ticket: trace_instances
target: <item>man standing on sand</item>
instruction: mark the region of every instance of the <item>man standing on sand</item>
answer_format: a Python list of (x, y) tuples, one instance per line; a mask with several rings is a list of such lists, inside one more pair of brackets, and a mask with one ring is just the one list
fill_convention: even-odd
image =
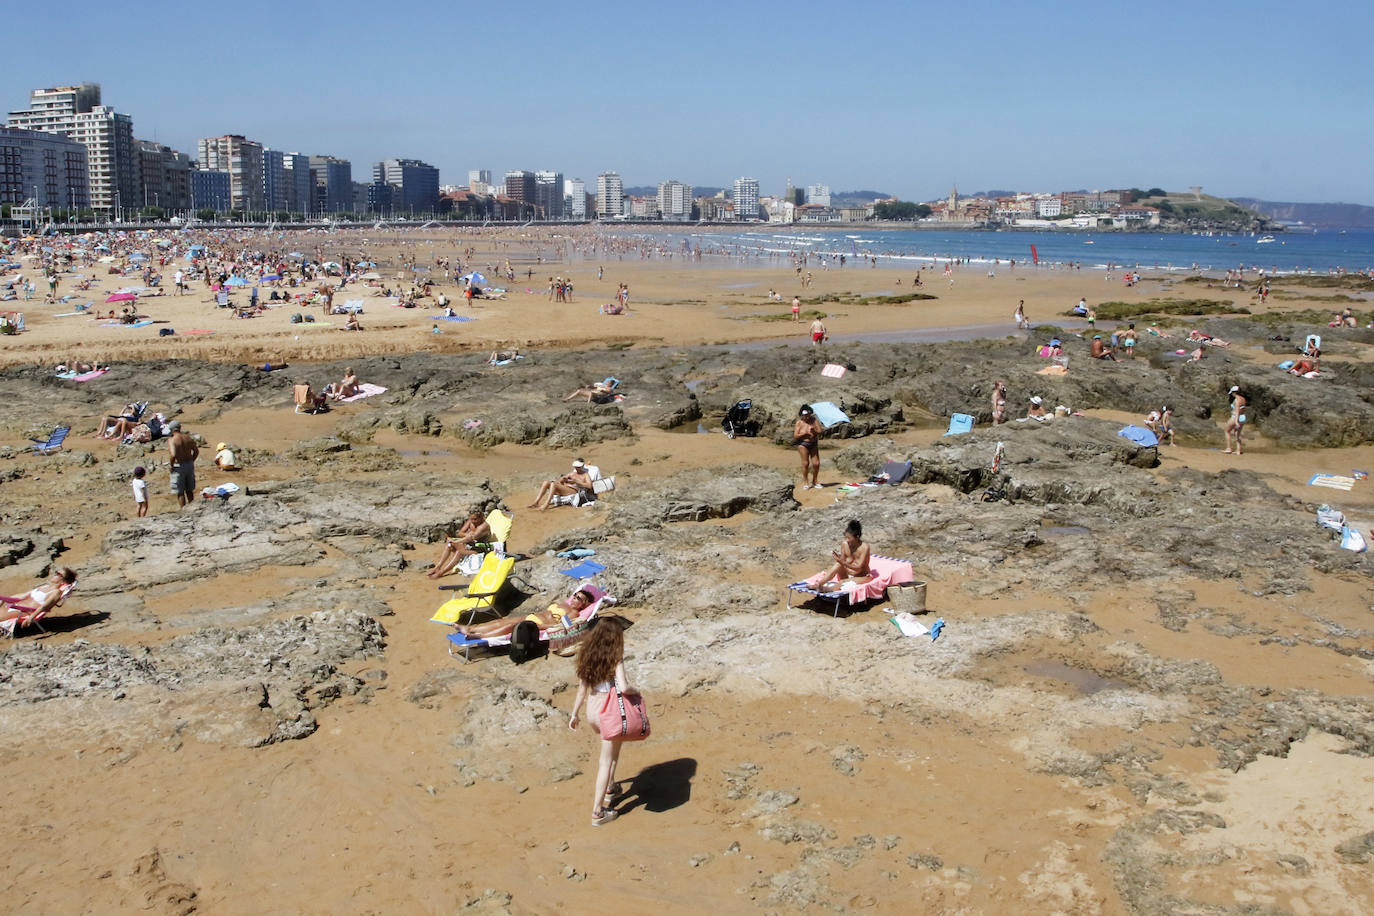
[(801, 301), (799, 296), (794, 296), (792, 303), (792, 309), (793, 321), (799, 321), (801, 306)]
[(177, 498), (179, 507), (184, 507), (195, 499), (195, 469), (194, 465), (199, 453), (198, 446), (190, 436), (182, 432), (179, 421), (173, 420), (166, 427), (170, 434), (168, 445), (171, 470), (170, 482), (173, 495)]
[(826, 328), (818, 316), (811, 324), (810, 330), (813, 346), (821, 344), (826, 339)]

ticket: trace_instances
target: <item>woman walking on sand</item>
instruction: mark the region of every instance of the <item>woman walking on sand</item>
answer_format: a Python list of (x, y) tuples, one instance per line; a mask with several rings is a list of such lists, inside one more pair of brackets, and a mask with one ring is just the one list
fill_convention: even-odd
[[(1233, 452), (1237, 455), (1241, 455), (1243, 426), (1247, 418), (1245, 412), (1247, 401), (1244, 395), (1240, 393), (1238, 386), (1232, 386), (1229, 391), (1231, 413), (1224, 427), (1226, 446), (1224, 453), (1229, 454)], [(1234, 450), (1232, 446), (1232, 437), (1234, 433)]]
[[(634, 697), (639, 695), (639, 690), (629, 684), (623, 662), (624, 648), (622, 619), (614, 616), (597, 617), (578, 652), (576, 666), (579, 685), (569, 722), (569, 729), (577, 730), (580, 712), (585, 707), (587, 720), (600, 738), (599, 713), (613, 687), (625, 696)], [(603, 738), (600, 742), (600, 756), (592, 803), (592, 826), (600, 826), (614, 820), (619, 814), (613, 806), (619, 795), (614, 776), (623, 740)]]
[(803, 405), (794, 424), (794, 432), (793, 443), (797, 448), (801, 457), (803, 472), (803, 489), (821, 488), (818, 483), (819, 463), (819, 439), (822, 427), (812, 408), (808, 405)]

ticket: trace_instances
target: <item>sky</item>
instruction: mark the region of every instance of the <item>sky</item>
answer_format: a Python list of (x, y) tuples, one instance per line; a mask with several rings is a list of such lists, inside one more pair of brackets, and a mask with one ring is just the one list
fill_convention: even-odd
[(31, 88), (101, 82), (104, 103), (133, 116), (135, 133), (195, 155), (196, 138), (238, 133), (276, 149), (350, 159), (355, 180), (370, 180), (372, 162), (388, 158), (419, 158), (440, 168), (442, 183), (466, 185), (468, 169), (550, 169), (595, 185), (597, 173), (618, 171), (627, 187), (674, 179), (700, 186), (728, 186), (741, 175), (759, 179), (763, 194), (781, 193), (787, 183), (882, 191), (913, 201), (987, 189), (1034, 191), (1151, 187), (1285, 201), (1374, 203), (1371, 37), (1374, 6), (1338, 0), (1312, 5), (1164, 0), (1153, 4), (974, 2), (960, 4), (765, 2), (518, 4), (330, 2), (72, 3), (28, 5), (8, 18), (13, 29), (0, 82), (0, 111), (26, 108)]

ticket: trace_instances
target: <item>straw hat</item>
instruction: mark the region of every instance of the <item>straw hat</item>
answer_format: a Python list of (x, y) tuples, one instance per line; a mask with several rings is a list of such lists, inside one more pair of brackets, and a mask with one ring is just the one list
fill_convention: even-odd
[(216, 451), (221, 451), (226, 449), (227, 447), (226, 443), (220, 441), (216, 446)]

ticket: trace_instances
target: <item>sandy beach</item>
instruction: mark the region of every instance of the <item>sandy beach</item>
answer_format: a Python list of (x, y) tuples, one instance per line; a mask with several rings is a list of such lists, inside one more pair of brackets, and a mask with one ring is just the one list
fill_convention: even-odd
[[(454, 282), (437, 283), (466, 321), (441, 321), (435, 307), (401, 308), (350, 282), (334, 300), (363, 299), (362, 332), (341, 331), (345, 318), (299, 302), (235, 319), (200, 279), (187, 295), (140, 295), (145, 327), (103, 326), (65, 305), (17, 300), (27, 330), (0, 340), (6, 387), (0, 467), (0, 576), (7, 594), (29, 589), (55, 564), (75, 567), (83, 580), (43, 635), (23, 631), (0, 651), (0, 757), (10, 778), (0, 809), (13, 837), (4, 880), (8, 912), (694, 912), (1355, 913), (1374, 909), (1374, 716), (1369, 555), (1344, 551), (1313, 523), (1317, 504), (1337, 505), (1368, 534), (1374, 518), (1374, 483), (1337, 491), (1307, 481), (1374, 466), (1369, 331), (1261, 323), (1264, 313), (1331, 310), (1330, 291), (1294, 286), (1271, 300), (1148, 273), (1133, 287), (1090, 270), (926, 270), (915, 301), (911, 270), (811, 265), (804, 289), (791, 262), (672, 257), (579, 235), (427, 232), (263, 237), (255, 246), (372, 261), (386, 283), (447, 257), (492, 277), (511, 262), (504, 298), (465, 304)], [(555, 550), (591, 545), (627, 617), (627, 668), (648, 697), (654, 735), (625, 749), (620, 774), (630, 788), (614, 824), (587, 826), (596, 744), (566, 727), (577, 679), (567, 658), (454, 660), (431, 613), (449, 596), (424, 575), (444, 530), (483, 500), (512, 508), (522, 615), (568, 590)], [(942, 636), (901, 639), (887, 601), (837, 616), (813, 605), (789, 608), (786, 585), (818, 570), (848, 517), (864, 518), (875, 552), (910, 559)], [(122, 446), (92, 438), (98, 417), (142, 396), (202, 440), (201, 484), (237, 483), (240, 493), (177, 510), (167, 490), (165, 445)], [(1083, 296), (1091, 304), (1203, 298), (1233, 302), (1247, 313), (1171, 318), (1135, 360), (1092, 362), (1069, 310)], [(802, 490), (787, 409), (814, 393), (843, 403), (853, 425), (822, 440), (820, 490)], [(588, 508), (525, 510), (540, 483), (577, 455), (618, 476), (617, 489)], [(316, 416), (293, 412), (290, 384), (334, 382), (346, 363), (388, 391)], [(1139, 423), (1157, 390), (1180, 399), (1178, 445), (1125, 452), (1115, 429)], [(1038, 391), (1082, 416), (988, 427), (988, 383), (1013, 378), (1015, 418)], [(1018, 299), (1032, 323), (1069, 331), (1069, 379), (1038, 377), (1040, 333), (1015, 328)], [(1306, 329), (1325, 335), (1322, 379), (1294, 379), (1275, 367)], [(1244, 455), (1221, 452), (1229, 385), (1253, 392)], [(721, 436), (723, 406), (752, 395), (766, 431), (756, 439)], [(562, 404), (568, 390), (612, 373), (626, 381), (623, 404)], [(903, 486), (846, 489), (885, 457), (912, 459), (918, 472)], [(1239, 338), (1189, 363), (1181, 337), (1192, 326)], [(127, 475), (138, 462), (150, 466), (151, 514), (134, 520)], [(1005, 440), (1011, 497), (987, 503), (992, 449)], [(64, 421), (74, 427), (62, 453), (36, 457), (24, 444)], [(54, 366), (79, 361), (113, 368), (85, 384), (56, 379)], [(98, 265), (87, 302), (137, 281)], [(220, 474), (208, 462), (216, 442), (232, 443), (244, 469)], [(942, 436), (954, 409), (982, 412), (972, 436)], [(550, 302), (547, 277), (572, 278), (573, 302)], [(831, 390), (818, 371), (825, 362), (856, 365)], [(628, 314), (602, 314), (622, 282), (631, 288)], [(809, 345), (810, 312), (820, 312), (830, 341)], [(492, 369), (485, 355), (511, 346), (524, 358)]]

